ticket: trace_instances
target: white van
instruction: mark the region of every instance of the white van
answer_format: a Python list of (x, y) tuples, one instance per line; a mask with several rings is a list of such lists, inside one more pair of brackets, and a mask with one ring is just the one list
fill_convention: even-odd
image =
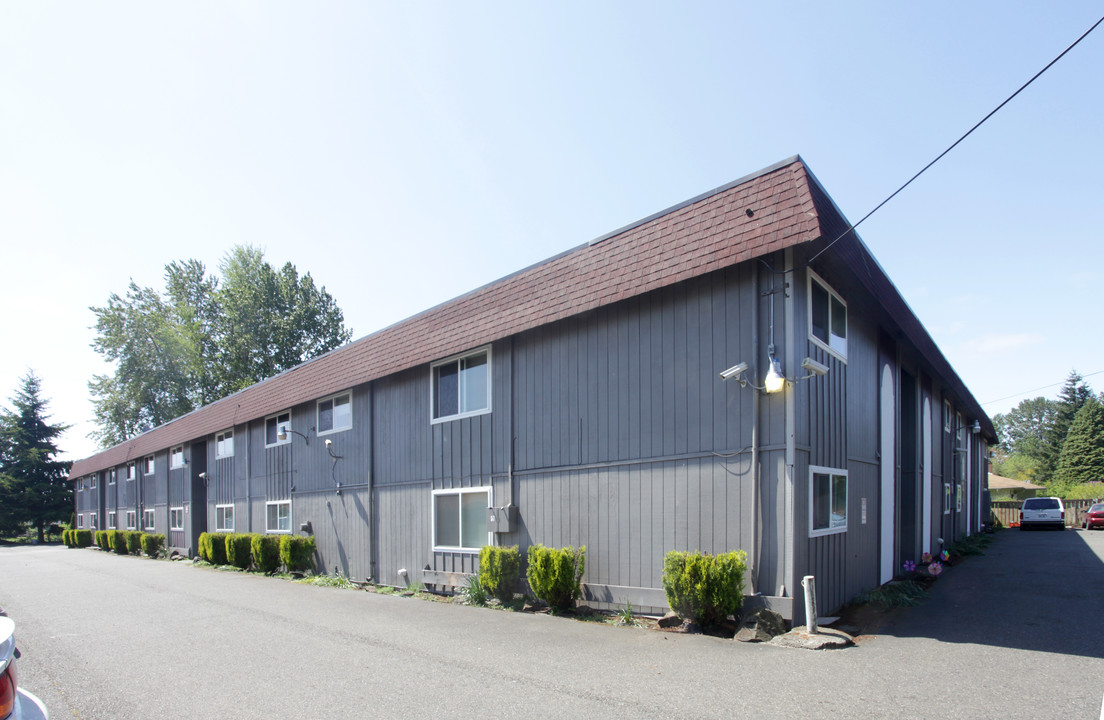
[(1064, 507), (1060, 498), (1054, 497), (1038, 497), (1025, 499), (1022, 505), (1020, 513), (1020, 529), (1024, 530), (1030, 527), (1053, 527), (1059, 529), (1065, 529)]

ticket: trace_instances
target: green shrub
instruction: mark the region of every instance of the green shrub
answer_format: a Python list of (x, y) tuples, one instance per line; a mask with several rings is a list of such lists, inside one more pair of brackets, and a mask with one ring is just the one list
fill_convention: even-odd
[(106, 535), (107, 549), (113, 551), (114, 551), (116, 543), (117, 533), (118, 531), (114, 529), (110, 529), (105, 531)]
[(128, 551), (126, 539), (126, 531), (118, 530), (111, 530), (109, 533), (109, 543), (116, 554), (122, 555), (126, 555)]
[(711, 626), (722, 622), (727, 616), (736, 614), (742, 605), (744, 577), (747, 565), (747, 557), (744, 551), (739, 550), (715, 555), (671, 551), (665, 556), (662, 580), (668, 603), (671, 609), (682, 618), (691, 620), (703, 626)]
[(578, 549), (571, 547), (558, 549), (545, 547), (539, 544), (528, 547), (528, 558), (527, 579), (531, 589), (536, 597), (548, 603), (551, 608), (559, 610), (566, 609), (572, 606), (581, 593), (580, 583), (585, 567), (585, 546)]
[(248, 569), (252, 561), (251, 552), (251, 535), (242, 533), (232, 533), (226, 535), (225, 546), (227, 563), (243, 570)]
[(159, 556), (164, 548), (166, 543), (166, 535), (158, 533), (142, 533), (140, 540), (143, 552), (150, 558), (155, 558)]
[(91, 530), (83, 529), (74, 530), (75, 545), (73, 546), (80, 548), (85, 548), (90, 547), (93, 543), (93, 534)]
[(62, 540), (65, 545), (69, 548), (75, 547), (71, 538), (72, 530), (67, 528), (62, 533)]
[(133, 530), (129, 530), (125, 532), (126, 547), (130, 555), (139, 555), (141, 552), (141, 537), (143, 533), (141, 531)]
[(311, 571), (314, 566), (314, 555), (316, 548), (315, 538), (311, 536), (306, 537), (290, 535), (282, 535), (279, 540), (279, 557), (289, 572), (298, 571)]
[(482, 584), (478, 575), (473, 575), (468, 578), (467, 585), (461, 589), (461, 593), (466, 599), (468, 604), (482, 606), (486, 605), (489, 599), (487, 591)]
[(521, 564), (521, 558), (518, 545), (508, 547), (486, 546), (481, 548), (479, 558), (479, 569), (478, 578), (481, 585), (488, 593), (502, 601), (509, 601), (513, 599), (514, 592), (520, 580)]
[(108, 550), (107, 531), (103, 530), (94, 530), (94, 543), (102, 550)]
[(259, 534), (253, 534), (250, 539), (250, 547), (255, 569), (266, 574), (272, 574), (280, 565), (280, 537), (275, 535)]
[(229, 533), (213, 533), (205, 532), (200, 535), (198, 542), (198, 553), (203, 560), (215, 565), (224, 565), (228, 564), (226, 547), (227, 549), (226, 539)]

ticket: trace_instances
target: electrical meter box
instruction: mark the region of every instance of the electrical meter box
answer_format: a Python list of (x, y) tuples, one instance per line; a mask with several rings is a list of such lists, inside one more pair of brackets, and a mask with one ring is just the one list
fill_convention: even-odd
[(513, 532), (515, 528), (517, 507), (513, 505), (496, 507), (489, 507), (487, 511), (488, 531), (495, 533), (506, 533)]

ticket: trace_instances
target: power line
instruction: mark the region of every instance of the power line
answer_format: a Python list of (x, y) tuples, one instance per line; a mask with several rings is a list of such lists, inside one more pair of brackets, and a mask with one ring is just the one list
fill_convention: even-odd
[(891, 200), (957, 146), (1031, 84), (1059, 60), (1074, 48), (1104, 21), (1103, 16), (1074, 42), (983, 118), (969, 130), (890, 195), (803, 264), (801, 268), (807, 267), (818, 257), (827, 251)]
[[(981, 403), (982, 406), (988, 405), (1047, 389), (1055, 387), (1064, 384), (1064, 381), (1047, 385), (1017, 393), (994, 400)], [(1081, 375), (1082, 379), (1103, 373), (1103, 370)]]

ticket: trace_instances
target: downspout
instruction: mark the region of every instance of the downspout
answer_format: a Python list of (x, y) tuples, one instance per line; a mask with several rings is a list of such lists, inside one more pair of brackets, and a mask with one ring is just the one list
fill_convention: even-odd
[[(795, 389), (792, 382), (787, 382), (785, 389), (785, 488), (786, 518), (789, 525), (785, 534), (784, 576), (795, 590), (798, 586), (794, 568), (794, 549), (796, 524), (794, 491), (796, 455), (796, 406)], [(784, 317), (785, 367), (792, 377), (796, 367), (794, 327), (795, 327), (795, 311), (793, 295), (793, 248), (787, 248), (784, 252), (784, 284), (783, 289)]]
[(376, 539), (375, 535), (376, 521), (373, 514), (374, 510), (373, 496), (374, 492), (373, 481), (375, 450), (374, 401), (374, 382), (369, 382), (367, 390), (368, 400), (368, 461), (367, 484), (367, 510), (369, 526), (369, 568), (370, 576), (366, 580), (373, 580), (376, 575)]
[[(752, 552), (751, 595), (756, 594), (760, 585), (761, 544), (760, 533), (762, 509), (760, 503), (760, 481), (761, 475), (759, 457), (759, 430), (760, 394), (758, 390), (753, 390), (752, 395), (753, 401), (751, 435), (752, 504)], [(752, 296), (755, 300), (751, 317), (752, 357), (757, 361), (759, 357), (759, 324), (758, 320), (759, 270), (757, 266), (752, 265)], [(752, 374), (756, 372), (753, 366)]]

